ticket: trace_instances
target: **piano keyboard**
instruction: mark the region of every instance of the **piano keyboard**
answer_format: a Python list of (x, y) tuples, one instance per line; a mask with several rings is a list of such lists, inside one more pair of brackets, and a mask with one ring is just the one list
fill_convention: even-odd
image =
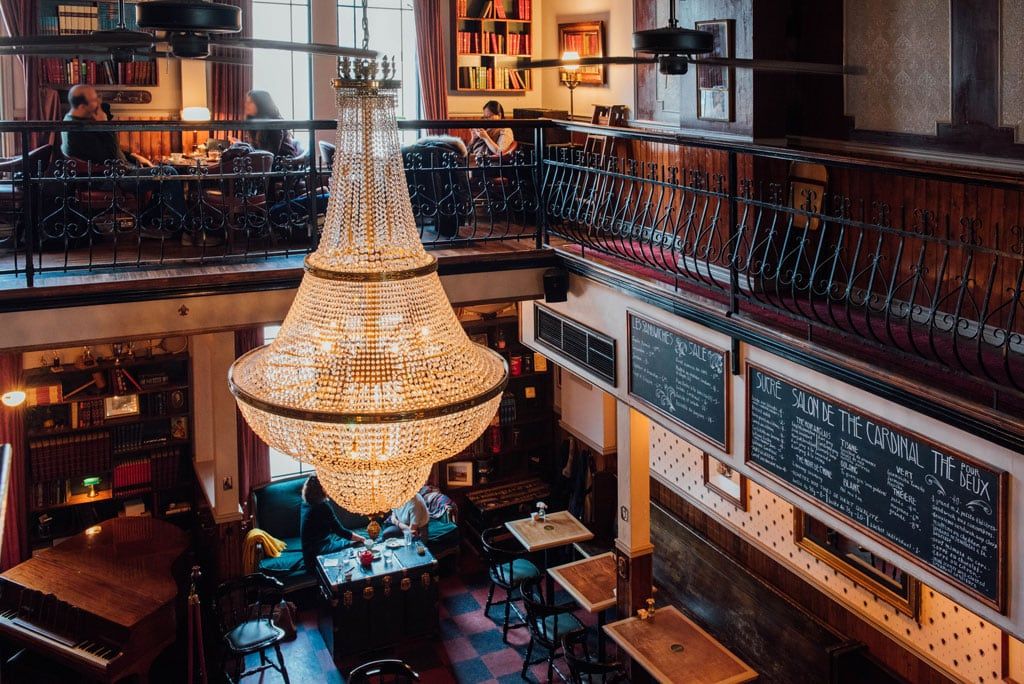
[(18, 611), (14, 609), (0, 610), (0, 631), (11, 629), (35, 638), (40, 638), (48, 640), (51, 646), (56, 648), (75, 658), (81, 658), (105, 669), (115, 658), (121, 654), (120, 650), (95, 641), (86, 639), (76, 640), (52, 631), (23, 619), (18, 616)]

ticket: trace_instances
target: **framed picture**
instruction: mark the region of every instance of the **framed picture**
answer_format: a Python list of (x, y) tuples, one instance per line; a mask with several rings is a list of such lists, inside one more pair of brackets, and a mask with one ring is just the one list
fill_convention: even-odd
[(457, 461), (446, 464), (446, 480), (449, 487), (467, 487), (473, 484), (473, 461)]
[(140, 406), (138, 394), (131, 394), (129, 395), (115, 396), (107, 397), (104, 401), (104, 418), (109, 419), (122, 417), (139, 415), (140, 411)]
[(470, 340), (475, 343), (487, 347), (489, 346), (489, 338), (487, 332), (478, 333), (469, 335)]
[(703, 455), (703, 478), (705, 486), (725, 500), (742, 510), (747, 511), (747, 481), (745, 477), (726, 464), (711, 456), (706, 451)]
[[(582, 58), (604, 56), (604, 30), (602, 21), (588, 21), (575, 23), (559, 24), (559, 55), (568, 52), (576, 52)], [(606, 81), (604, 65), (592, 65), (588, 66), (580, 66), (577, 72), (580, 78), (580, 85), (603, 86)]]
[[(734, 102), (735, 88), (733, 67), (712, 66), (696, 64), (697, 101), (697, 119), (730, 122), (735, 118)], [(696, 29), (710, 33), (714, 36), (714, 50), (705, 56), (715, 58), (732, 58), (734, 55), (733, 20), (728, 20), (695, 21)]]
[(920, 582), (889, 562), (878, 557), (802, 511), (794, 507), (794, 539), (798, 545), (831, 567), (864, 587), (899, 611), (915, 619), (919, 619)]
[(172, 417), (170, 425), (172, 439), (183, 440), (188, 438), (188, 418), (183, 416), (178, 417)]

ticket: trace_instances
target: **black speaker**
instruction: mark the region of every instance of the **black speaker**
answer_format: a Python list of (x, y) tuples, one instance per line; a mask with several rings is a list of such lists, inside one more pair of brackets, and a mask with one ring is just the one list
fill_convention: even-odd
[(568, 285), (568, 276), (567, 272), (561, 269), (548, 269), (543, 275), (543, 285), (546, 303), (555, 303), (567, 301)]

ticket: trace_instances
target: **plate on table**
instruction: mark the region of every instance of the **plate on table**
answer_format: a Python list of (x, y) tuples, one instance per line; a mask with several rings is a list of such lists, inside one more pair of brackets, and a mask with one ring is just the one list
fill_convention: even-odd
[(397, 539), (390, 539), (385, 542), (385, 546), (390, 549), (396, 549), (404, 546), (403, 540)]

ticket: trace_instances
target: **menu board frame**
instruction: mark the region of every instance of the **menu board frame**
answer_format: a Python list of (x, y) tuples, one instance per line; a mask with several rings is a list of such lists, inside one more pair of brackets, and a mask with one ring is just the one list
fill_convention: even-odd
[[(627, 310), (627, 389), (628, 395), (685, 430), (688, 433), (708, 442), (729, 453), (731, 432), (731, 417), (730, 360), (730, 352), (691, 335), (683, 333), (672, 326), (656, 320), (651, 319), (632, 310)], [(694, 344), (706, 348), (723, 357), (723, 373), (722, 382), (724, 441), (719, 440), (682, 421), (642, 396), (633, 391), (633, 342), (632, 321), (635, 317), (647, 323), (663, 329)]]
[[(918, 568), (945, 579), (949, 583), (981, 603), (1006, 616), (1008, 608), (1007, 593), (1008, 563), (1008, 495), (1009, 473), (982, 462), (944, 444), (940, 444), (913, 430), (897, 425), (861, 408), (809, 387), (804, 383), (755, 363), (747, 361), (744, 368), (745, 394), (745, 429), (744, 462), (749, 468), (776, 483), (804, 503), (828, 512)], [(751, 459), (752, 436), (751, 423), (752, 386), (751, 375), (753, 369), (785, 382), (805, 392), (872, 421), (928, 445), (933, 445), (945, 454), (952, 456), (974, 467), (994, 475), (998, 484), (996, 499), (996, 559), (997, 567), (995, 600), (903, 548), (889, 539), (797, 487)]]

